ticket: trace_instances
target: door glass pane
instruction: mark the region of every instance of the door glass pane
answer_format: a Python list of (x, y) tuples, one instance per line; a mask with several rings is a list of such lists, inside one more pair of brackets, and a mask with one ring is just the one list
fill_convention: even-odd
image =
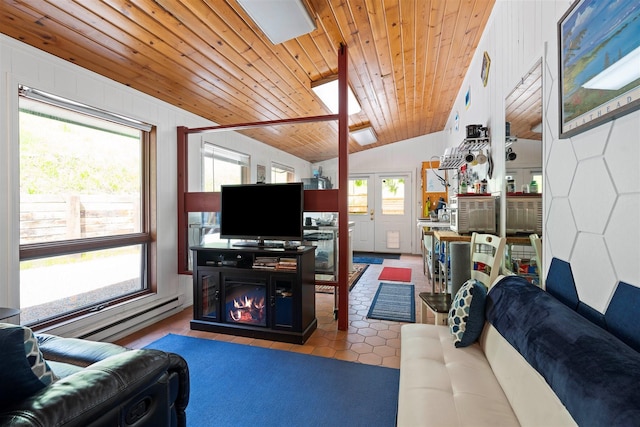
[(404, 215), (405, 195), (405, 182), (404, 178), (399, 178), (389, 179), (382, 179), (381, 192), (381, 200), (382, 202), (381, 207), (383, 215)]
[(368, 192), (368, 181), (364, 179), (349, 179), (349, 183), (348, 188), (349, 188), (348, 199), (348, 210), (349, 214), (367, 214), (368, 210), (368, 200), (367, 196)]

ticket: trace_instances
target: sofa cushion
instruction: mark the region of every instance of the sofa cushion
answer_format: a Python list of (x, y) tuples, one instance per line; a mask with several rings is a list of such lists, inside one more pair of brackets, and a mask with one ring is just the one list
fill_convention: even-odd
[(0, 372), (0, 401), (6, 402), (22, 400), (54, 382), (57, 378), (54, 374), (45, 360), (38, 346), (38, 342), (30, 328), (22, 326), (2, 323), (0, 327), (0, 359), (3, 363)]
[(477, 341), (483, 329), (485, 318), (485, 311), (486, 289), (482, 283), (474, 279), (468, 279), (460, 288), (454, 298), (448, 317), (448, 324), (456, 347), (465, 347)]
[(579, 426), (592, 425), (637, 425), (640, 415), (640, 354), (606, 331), (581, 316), (548, 293), (517, 276), (507, 276), (492, 288), (487, 297), (486, 318), (510, 344), (542, 375)]
[(449, 330), (446, 326), (423, 324), (408, 324), (401, 327), (401, 353), (397, 427), (439, 426), (477, 427), (486, 426), (519, 426), (518, 421), (509, 404), (508, 400), (495, 377), (478, 343), (462, 348), (454, 348)]

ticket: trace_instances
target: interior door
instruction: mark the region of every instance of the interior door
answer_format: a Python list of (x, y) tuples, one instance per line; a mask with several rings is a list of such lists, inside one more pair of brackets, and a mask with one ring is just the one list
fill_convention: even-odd
[(376, 179), (374, 203), (375, 207), (374, 231), (375, 237), (374, 252), (400, 253), (411, 253), (412, 249), (411, 235), (412, 231), (411, 222), (411, 198), (413, 186), (410, 174), (377, 174)]
[(410, 173), (402, 174), (382, 174), (352, 175), (349, 179), (349, 220), (355, 222), (352, 245), (354, 251), (400, 253), (411, 253), (411, 198), (413, 186)]

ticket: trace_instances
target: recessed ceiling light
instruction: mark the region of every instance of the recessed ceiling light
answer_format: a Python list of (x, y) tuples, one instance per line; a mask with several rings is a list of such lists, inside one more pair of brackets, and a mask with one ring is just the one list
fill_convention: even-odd
[(273, 44), (277, 44), (311, 32), (316, 29), (315, 22), (304, 3), (304, 0), (238, 0), (239, 4), (247, 13)]
[(359, 145), (363, 146), (372, 144), (377, 142), (377, 137), (373, 129), (371, 126), (352, 131), (350, 131), (350, 135)]
[[(338, 114), (339, 101), (338, 80), (337, 76), (331, 78), (322, 80), (311, 84), (312, 89), (330, 111), (334, 114)], [(350, 86), (347, 84), (348, 108), (348, 115), (356, 114), (361, 111), (361, 107)]]

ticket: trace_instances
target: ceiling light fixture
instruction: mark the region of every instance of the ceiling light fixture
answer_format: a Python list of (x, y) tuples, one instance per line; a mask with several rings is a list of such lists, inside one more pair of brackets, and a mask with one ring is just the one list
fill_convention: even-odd
[(583, 85), (585, 89), (617, 90), (640, 77), (640, 68), (638, 65), (640, 62), (640, 46), (598, 74)]
[(369, 126), (351, 131), (350, 130), (350, 135), (359, 145), (363, 146), (372, 144), (377, 142), (377, 136), (373, 128)]
[(304, 0), (237, 0), (240, 5), (269, 39), (275, 45), (294, 38), (311, 32), (316, 29), (315, 22), (305, 4)]
[[(332, 114), (338, 114), (339, 97), (338, 82), (338, 76), (334, 76), (329, 78), (310, 83), (311, 87), (314, 92), (321, 100), (326, 107), (330, 110)], [(351, 85), (347, 85), (348, 93), (348, 115), (352, 115), (361, 111), (361, 107), (350, 86)]]

